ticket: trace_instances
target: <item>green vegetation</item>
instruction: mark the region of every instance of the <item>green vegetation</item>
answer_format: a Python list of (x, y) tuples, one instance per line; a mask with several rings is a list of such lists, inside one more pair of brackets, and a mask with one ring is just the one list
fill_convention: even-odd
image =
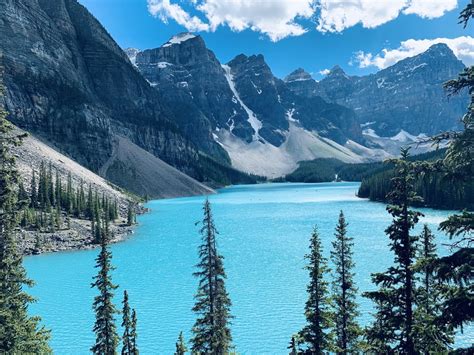
[(307, 270), (309, 271), (310, 281), (307, 287), (308, 298), (305, 308), (305, 315), (307, 322), (306, 326), (301, 330), (299, 335), (303, 341), (305, 347), (303, 354), (311, 354), (320, 355), (326, 353), (331, 350), (332, 340), (332, 336), (330, 332), (330, 327), (332, 326), (333, 314), (330, 308), (330, 296), (328, 288), (328, 282), (324, 279), (325, 274), (329, 272), (326, 259), (322, 256), (322, 247), (319, 234), (317, 228), (315, 227), (311, 236), (310, 243), (310, 252), (305, 257), (308, 261)]
[(178, 339), (176, 343), (176, 350), (174, 354), (175, 355), (184, 355), (188, 350), (184, 340), (183, 332), (180, 332)]
[(214, 224), (210, 202), (207, 198), (203, 207), (204, 216), (201, 229), (202, 243), (199, 248), (199, 257), (200, 261), (197, 265), (198, 271), (194, 274), (199, 280), (199, 286), (195, 297), (196, 301), (193, 310), (198, 316), (192, 330), (195, 336), (191, 339), (193, 353), (210, 354), (227, 354), (231, 346), (232, 338), (229, 326), (229, 322), (231, 318), (230, 310), (231, 302), (225, 287), (225, 282), (226, 276), (223, 264), (223, 257), (218, 253), (216, 237), (218, 233)]
[(91, 286), (95, 288), (99, 291), (99, 295), (94, 298), (93, 307), (96, 316), (96, 320), (94, 325), (93, 330), (96, 335), (96, 339), (95, 343), (90, 350), (95, 354), (115, 354), (119, 339), (115, 323), (115, 316), (118, 312), (113, 302), (114, 291), (118, 286), (113, 283), (111, 273), (115, 268), (111, 265), (112, 253), (108, 250), (109, 232), (102, 234), (101, 241), (101, 247), (100, 252), (96, 259), (96, 264), (95, 266), (98, 270), (98, 274), (94, 277), (94, 281)]
[[(22, 207), (24, 200), (18, 200), (19, 175), (16, 169), (15, 160), (10, 151), (11, 146), (20, 144), (23, 137), (15, 134), (10, 123), (6, 119), (6, 113), (0, 106), (0, 354), (24, 354), (28, 353), (41, 354), (52, 354), (48, 344), (50, 334), (46, 329), (40, 326), (41, 318), (28, 315), (28, 307), (35, 300), (24, 289), (29, 286), (33, 286), (33, 281), (29, 279), (23, 266), (22, 255), (17, 247), (17, 240), (15, 231), (18, 226), (18, 212)], [(0, 86), (0, 95), (3, 95), (3, 88)]]
[(395, 162), (395, 175), (392, 179), (392, 188), (388, 197), (391, 203), (387, 208), (388, 213), (393, 217), (393, 223), (385, 230), (390, 240), (390, 246), (395, 255), (394, 264), (386, 272), (372, 274), (372, 280), (380, 288), (376, 291), (368, 292), (364, 295), (375, 302), (377, 310), (374, 323), (368, 330), (367, 339), (371, 350), (377, 353), (387, 353), (396, 352), (412, 354), (415, 352), (415, 343), (413, 337), (413, 312), (415, 300), (415, 292), (413, 266), (416, 253), (415, 244), (418, 238), (410, 234), (422, 213), (408, 209), (410, 205), (418, 199), (413, 190), (414, 178), (413, 170), (414, 163), (408, 161), (408, 150), (403, 149), (401, 158)]
[(362, 330), (358, 324), (356, 319), (359, 315), (358, 308), (356, 301), (357, 289), (355, 285), (353, 269), (355, 265), (353, 261), (353, 238), (347, 235), (347, 230), (348, 224), (342, 211), (341, 210), (339, 217), (338, 223), (336, 227), (335, 239), (332, 243), (331, 259), (335, 269), (332, 284), (334, 315), (335, 326), (334, 327), (336, 351), (341, 354), (354, 353), (360, 351), (360, 338), (362, 334)]

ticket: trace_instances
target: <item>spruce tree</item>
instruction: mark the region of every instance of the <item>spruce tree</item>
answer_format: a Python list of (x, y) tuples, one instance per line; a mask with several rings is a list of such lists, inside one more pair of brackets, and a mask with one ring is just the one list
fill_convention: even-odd
[(181, 331), (179, 335), (178, 339), (176, 343), (176, 349), (174, 355), (184, 355), (188, 350), (184, 340), (183, 332)]
[(437, 257), (436, 248), (434, 241), (434, 235), (425, 223), (420, 238), (420, 243), (418, 253), (418, 259), (414, 267), (417, 272), (419, 283), (416, 302), (417, 307), (414, 313), (414, 332), (415, 346), (417, 353), (426, 354), (444, 353), (448, 352), (450, 344), (454, 342), (453, 335), (452, 326), (443, 322), (438, 322), (436, 318), (439, 317), (441, 311), (440, 304), (442, 297), (442, 293), (446, 288), (435, 279), (432, 268), (432, 264)]
[(132, 312), (131, 324), (131, 328), (130, 337), (132, 346), (131, 353), (131, 354), (136, 355), (140, 354), (139, 353), (137, 343), (137, 318), (135, 309), (133, 309)]
[(327, 262), (322, 253), (322, 247), (317, 227), (314, 227), (310, 241), (310, 251), (305, 257), (308, 262), (306, 268), (309, 272), (310, 280), (307, 287), (308, 299), (305, 306), (305, 314), (307, 322), (306, 326), (300, 331), (300, 335), (306, 346), (304, 353), (309, 354), (320, 355), (326, 353), (331, 350), (332, 344), (332, 338), (329, 330), (332, 325), (332, 314), (330, 308), (330, 298), (328, 292), (328, 282), (324, 279), (329, 271), (327, 266)]
[(232, 338), (229, 326), (231, 317), (230, 312), (231, 301), (226, 290), (225, 283), (226, 276), (223, 264), (223, 257), (218, 253), (216, 237), (218, 233), (214, 223), (210, 202), (207, 198), (203, 207), (204, 216), (200, 231), (202, 238), (202, 243), (199, 248), (199, 257), (200, 261), (197, 265), (198, 271), (193, 274), (199, 279), (199, 284), (197, 292), (195, 296), (196, 302), (193, 310), (198, 316), (192, 330), (195, 336), (191, 340), (193, 352), (219, 355), (228, 353), (231, 346)]
[(332, 284), (333, 293), (336, 351), (341, 354), (355, 353), (359, 350), (359, 338), (362, 333), (361, 329), (356, 319), (359, 314), (356, 299), (357, 289), (354, 282), (354, 274), (353, 270), (355, 265), (353, 259), (353, 238), (347, 235), (347, 228), (348, 224), (345, 219), (343, 212), (341, 210), (336, 230), (335, 239), (332, 243), (331, 259), (334, 265), (334, 276)]
[(127, 225), (129, 226), (133, 226), (131, 225), (135, 224), (135, 216), (134, 205), (130, 202), (128, 206), (127, 217)]
[(36, 208), (37, 206), (38, 198), (37, 191), (36, 174), (34, 170), (33, 169), (31, 182), (30, 189), (31, 193), (30, 202), (30, 207), (32, 208)]
[(392, 179), (392, 189), (387, 196), (392, 205), (387, 206), (388, 213), (393, 217), (392, 223), (385, 231), (390, 240), (390, 247), (394, 254), (394, 264), (384, 273), (377, 273), (372, 275), (373, 282), (380, 287), (378, 291), (368, 292), (364, 295), (373, 300), (376, 304), (377, 311), (374, 324), (368, 330), (368, 342), (373, 351), (382, 352), (393, 351), (403, 354), (412, 354), (416, 351), (413, 336), (413, 327), (414, 323), (413, 314), (415, 299), (415, 289), (413, 267), (415, 257), (417, 237), (410, 234), (422, 213), (410, 209), (410, 205), (420, 201), (419, 197), (413, 192), (414, 174), (414, 163), (409, 161), (409, 149), (402, 148), (401, 158), (394, 161), (395, 165), (395, 175)]
[[(474, 317), (474, 309), (473, 304), (474, 294), (473, 271), (474, 250), (472, 246), (474, 242), (474, 212), (465, 210), (451, 216), (440, 224), (440, 230), (444, 231), (450, 238), (455, 240), (452, 244), (453, 254), (436, 259), (433, 265), (437, 279), (445, 285), (442, 306), (442, 312), (436, 321), (462, 329), (465, 324), (473, 323)], [(450, 96), (469, 91), (470, 101), (465, 114), (462, 118), (463, 130), (459, 132), (450, 132), (434, 137), (436, 141), (449, 139), (449, 146), (445, 157), (442, 163), (434, 166), (443, 172), (452, 184), (468, 181), (472, 182), (474, 174), (474, 66), (472, 65), (463, 69), (458, 78), (445, 82), (445, 87), (448, 91)], [(460, 22), (465, 28), (474, 17), (474, 4), (470, 3), (464, 8), (459, 17)]]
[[(31, 317), (28, 313), (29, 304), (35, 300), (23, 290), (26, 286), (33, 286), (33, 281), (28, 278), (22, 263), (22, 256), (17, 247), (15, 231), (17, 224), (17, 187), (19, 178), (14, 158), (10, 151), (12, 147), (20, 144), (23, 135), (14, 134), (12, 125), (6, 119), (6, 113), (0, 105), (0, 354), (24, 354), (28, 353), (47, 354), (52, 353), (48, 345), (49, 332), (39, 326), (40, 322), (39, 317)], [(3, 89), (0, 85), (0, 96), (3, 96)]]
[(132, 355), (133, 346), (131, 336), (131, 326), (132, 328), (130, 309), (128, 299), (128, 293), (125, 289), (123, 298), (122, 321), (122, 325), (124, 332), (122, 337), (122, 341), (123, 345), (121, 353), (123, 355)]
[(92, 346), (91, 350), (94, 354), (109, 355), (115, 354), (119, 339), (115, 323), (115, 316), (118, 312), (113, 302), (114, 290), (119, 286), (113, 285), (111, 273), (114, 269), (111, 263), (112, 254), (108, 248), (108, 235), (103, 234), (101, 241), (101, 249), (97, 257), (95, 266), (98, 270), (98, 274), (94, 276), (94, 280), (90, 287), (97, 288), (99, 294), (94, 298), (93, 307), (96, 317), (95, 323), (93, 329), (96, 336), (95, 344)]

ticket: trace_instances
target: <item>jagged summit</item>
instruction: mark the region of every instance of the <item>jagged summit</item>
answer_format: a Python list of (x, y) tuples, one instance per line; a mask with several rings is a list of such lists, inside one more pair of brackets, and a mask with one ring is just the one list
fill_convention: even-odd
[(199, 36), (189, 32), (182, 32), (170, 38), (167, 42), (162, 45), (162, 47), (169, 47), (178, 44), (180, 44), (194, 38), (201, 37)]
[(136, 48), (134, 48), (128, 47), (130, 48), (125, 48), (124, 51), (127, 56), (133, 65), (136, 65), (136, 58), (138, 54), (139, 52), (140, 54), (140, 50)]
[(302, 68), (298, 68), (285, 77), (284, 80), (287, 84), (288, 83), (296, 81), (301, 81), (312, 80), (312, 79), (311, 75)]
[(338, 65), (335, 65), (330, 71), (328, 75), (328, 76), (341, 75), (346, 76), (346, 74), (342, 68)]

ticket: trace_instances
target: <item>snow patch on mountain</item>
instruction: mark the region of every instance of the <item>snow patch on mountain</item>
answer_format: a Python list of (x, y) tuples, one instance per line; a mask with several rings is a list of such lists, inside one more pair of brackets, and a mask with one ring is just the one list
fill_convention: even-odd
[(245, 104), (241, 99), (233, 81), (233, 76), (231, 72), (231, 68), (227, 65), (223, 64), (222, 67), (224, 70), (225, 76), (227, 81), (236, 101), (232, 100), (236, 103), (238, 102), (241, 106), (246, 112), (248, 116), (248, 121), (254, 131), (253, 141), (257, 141), (261, 139), (259, 135), (259, 131), (263, 125), (261, 121), (257, 117), (253, 111), (245, 105)]
[(171, 46), (175, 44), (179, 44), (188, 40), (196, 37), (197, 36), (191, 33), (181, 33), (179, 34), (174, 36), (164, 44), (163, 45), (162, 47), (167, 47)]

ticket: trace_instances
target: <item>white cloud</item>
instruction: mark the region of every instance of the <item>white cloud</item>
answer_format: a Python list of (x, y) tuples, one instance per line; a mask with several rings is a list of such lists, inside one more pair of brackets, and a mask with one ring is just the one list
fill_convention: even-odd
[[(442, 16), (445, 12), (454, 9), (457, 5), (457, 0), (288, 0), (147, 0), (149, 12), (166, 23), (170, 18), (190, 31), (214, 31), (220, 26), (228, 26), (232, 30), (237, 32), (249, 29), (266, 35), (273, 41), (277, 41), (289, 36), (299, 36), (309, 31), (302, 22), (314, 19), (317, 23), (316, 30), (323, 32), (341, 32), (350, 27), (360, 24), (366, 28), (373, 28), (379, 26), (396, 18), (401, 14), (412, 14), (429, 19)], [(192, 14), (182, 7), (185, 2), (187, 7), (192, 8)]]
[(454, 9), (457, 5), (457, 0), (357, 0), (320, 0), (320, 11), (318, 21), (317, 29), (322, 32), (341, 32), (346, 29), (360, 23), (364, 28), (374, 28), (392, 20), (398, 17), (401, 12), (405, 14), (414, 14), (424, 18), (434, 18), (442, 16), (446, 12)]
[(412, 0), (407, 8), (406, 7), (403, 11), (404, 14), (415, 14), (421, 17), (430, 19), (439, 17), (443, 16), (445, 12), (453, 10), (457, 7), (457, 0)]
[(441, 43), (445, 43), (462, 62), (467, 66), (474, 65), (474, 38), (469, 36), (463, 36), (451, 39), (447, 38), (425, 39), (420, 40), (410, 39), (402, 42), (398, 48), (394, 49), (383, 49), (379, 54), (366, 53), (362, 51), (357, 52), (355, 55), (354, 61), (358, 63), (360, 68), (364, 68), (372, 66), (382, 69), (392, 65), (405, 58), (414, 56), (425, 51), (434, 44)]
[(179, 24), (185, 27), (189, 31), (208, 31), (210, 26), (197, 17), (189, 14), (179, 5), (170, 3), (170, 0), (148, 0), (148, 10), (153, 16), (157, 16), (166, 24), (169, 18), (175, 20)]
[(330, 73), (330, 69), (325, 69), (321, 70), (318, 72), (319, 74), (324, 76), (329, 74)]
[(263, 33), (269, 36), (272, 41), (276, 41), (289, 36), (298, 36), (308, 31), (300, 24), (296, 23), (296, 19), (305, 18), (310, 18), (314, 13), (313, 0), (270, 1), (242, 0), (207, 0), (201, 2), (196, 8), (203, 12), (209, 21), (212, 31), (221, 25), (228, 25), (233, 31), (241, 31), (249, 28), (255, 31)]

